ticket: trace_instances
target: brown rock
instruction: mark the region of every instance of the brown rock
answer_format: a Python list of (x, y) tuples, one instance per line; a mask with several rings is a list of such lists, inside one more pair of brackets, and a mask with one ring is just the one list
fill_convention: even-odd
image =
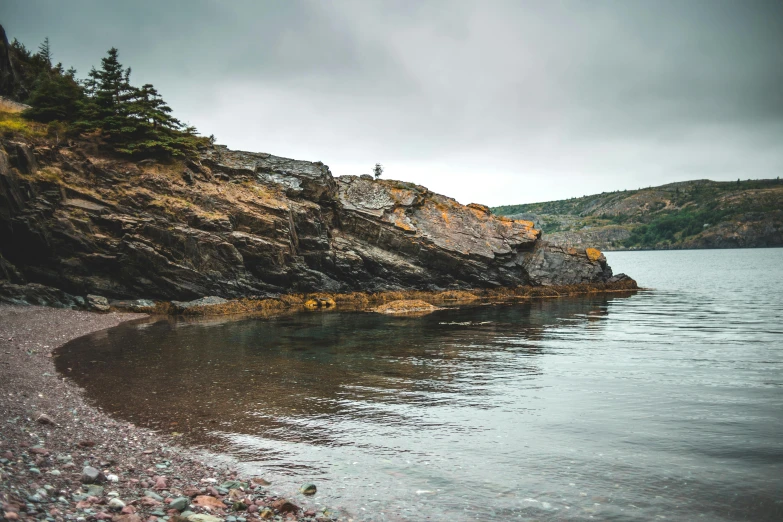
[(142, 522), (140, 517), (135, 514), (121, 514), (113, 517), (111, 522)]
[(217, 508), (221, 509), (225, 509), (227, 506), (220, 500), (212, 496), (206, 495), (199, 495), (193, 500), (193, 504), (203, 507)]
[(140, 502), (143, 507), (155, 507), (161, 505), (161, 502), (154, 499), (150, 497), (145, 496), (140, 499)]
[(168, 489), (167, 482), (166, 484), (166, 479), (162, 477), (159, 477), (156, 481), (154, 488), (156, 490), (164, 490)]
[(41, 413), (36, 419), (36, 422), (46, 425), (54, 425), (56, 424), (50, 417), (45, 414)]
[(196, 496), (200, 494), (201, 490), (198, 488), (191, 486), (187, 487), (183, 490), (183, 495), (186, 496), (191, 497), (191, 498)]

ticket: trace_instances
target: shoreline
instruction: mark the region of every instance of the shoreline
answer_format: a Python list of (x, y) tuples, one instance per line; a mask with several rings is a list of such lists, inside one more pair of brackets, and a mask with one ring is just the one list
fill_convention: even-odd
[[(540, 298), (554, 298), (629, 292), (642, 290), (632, 278), (620, 274), (614, 281), (602, 283), (586, 283), (566, 285), (503, 287), (487, 289), (452, 290), (441, 291), (411, 290), (374, 292), (288, 294), (273, 298), (249, 298), (227, 299), (211, 296), (186, 302), (174, 301), (113, 301), (108, 308), (119, 313), (131, 310), (155, 315), (182, 316), (208, 316), (255, 313), (281, 313), (308, 310), (361, 310), (372, 311), (375, 307), (397, 301), (421, 300), (436, 306), (446, 304), (518, 302), (524, 300)], [(143, 302), (148, 306), (139, 306)]]
[[(167, 435), (112, 418), (86, 401), (81, 388), (56, 372), (51, 355), (57, 348), (76, 338), (116, 326), (124, 322), (147, 318), (145, 314), (112, 312), (103, 314), (57, 308), (0, 304), (0, 474), (0, 514), (5, 521), (39, 520), (52, 522), (110, 520), (124, 522), (184, 521), (182, 515), (190, 516), (191, 522), (255, 522), (281, 514), (287, 520), (332, 520), (332, 516), (311, 511), (302, 512), (294, 503), (270, 494), (263, 486), (270, 485), (262, 478), (238, 477), (236, 472), (222, 465), (205, 462), (198, 451), (178, 447)], [(94, 485), (83, 484), (87, 464), (101, 472)], [(113, 499), (114, 491), (124, 507)], [(168, 504), (182, 498), (175, 507)]]

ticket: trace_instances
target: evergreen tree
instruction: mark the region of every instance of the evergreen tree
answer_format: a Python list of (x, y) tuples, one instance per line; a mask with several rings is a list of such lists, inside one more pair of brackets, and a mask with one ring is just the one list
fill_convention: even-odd
[(37, 55), (41, 60), (43, 64), (50, 68), (52, 67), (52, 55), (50, 47), (49, 39), (47, 36), (39, 47), (39, 51)]
[(73, 78), (60, 74), (46, 74), (42, 73), (34, 85), (33, 89), (26, 102), (32, 107), (24, 111), (23, 116), (36, 121), (49, 122), (56, 120), (63, 121), (74, 121), (80, 109), (80, 101), (83, 96), (81, 88)]
[(164, 101), (152, 84), (145, 84), (140, 89), (136, 89), (130, 108), (132, 116), (151, 126), (153, 131), (164, 129), (177, 130), (182, 127), (181, 122), (171, 116), (172, 110)]

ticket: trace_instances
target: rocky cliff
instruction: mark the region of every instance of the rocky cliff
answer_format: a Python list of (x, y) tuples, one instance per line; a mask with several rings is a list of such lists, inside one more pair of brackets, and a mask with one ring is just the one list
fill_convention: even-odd
[(15, 285), (35, 283), (77, 295), (96, 294), (112, 298), (192, 299), (209, 294), (222, 297), (271, 296), (294, 292), (328, 291), (332, 292), (424, 289), (428, 290), (598, 283), (609, 281), (613, 275), (603, 256), (546, 244), (532, 222), (495, 217), (482, 204), (460, 205), (456, 201), (414, 184), (352, 176), (334, 178), (326, 165), (263, 154), (233, 151), (219, 145), (202, 151), (200, 159), (163, 165), (150, 160), (135, 162), (102, 153), (88, 141), (61, 148), (49, 142), (22, 139), (17, 136), (0, 141), (0, 277)]

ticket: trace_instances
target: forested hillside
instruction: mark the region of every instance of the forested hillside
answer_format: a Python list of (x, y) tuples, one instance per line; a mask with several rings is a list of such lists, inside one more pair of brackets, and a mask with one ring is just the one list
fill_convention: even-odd
[(607, 250), (636, 249), (763, 247), (783, 245), (783, 182), (779, 179), (726, 182), (699, 180), (677, 183), (637, 190), (603, 193), (572, 199), (529, 204), (501, 206), (491, 209), (495, 214), (533, 220), (544, 232), (545, 238), (552, 242), (574, 246), (587, 245)]

